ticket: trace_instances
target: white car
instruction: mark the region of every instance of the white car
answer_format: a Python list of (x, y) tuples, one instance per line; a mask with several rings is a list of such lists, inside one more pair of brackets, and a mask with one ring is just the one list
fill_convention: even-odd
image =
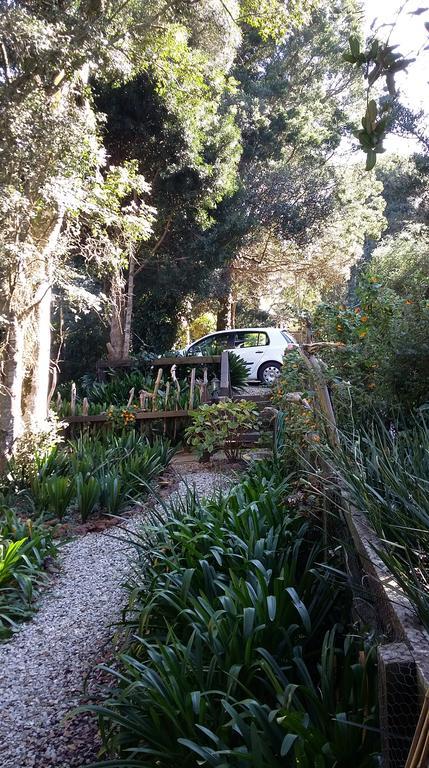
[(215, 332), (207, 335), (187, 346), (183, 352), (187, 355), (198, 355), (219, 354), (224, 350), (231, 351), (240, 356), (247, 365), (249, 372), (248, 376), (249, 380), (258, 380), (267, 385), (272, 384), (278, 377), (280, 373), (283, 357), (286, 350), (297, 346), (297, 342), (287, 331), (276, 328), (242, 328)]

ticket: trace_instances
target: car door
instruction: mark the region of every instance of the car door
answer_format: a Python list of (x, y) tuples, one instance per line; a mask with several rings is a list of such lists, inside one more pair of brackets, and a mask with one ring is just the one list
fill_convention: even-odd
[(256, 379), (258, 370), (261, 364), (267, 359), (266, 354), (269, 343), (268, 335), (262, 331), (236, 331), (235, 345), (234, 352), (240, 356), (248, 366), (250, 379)]

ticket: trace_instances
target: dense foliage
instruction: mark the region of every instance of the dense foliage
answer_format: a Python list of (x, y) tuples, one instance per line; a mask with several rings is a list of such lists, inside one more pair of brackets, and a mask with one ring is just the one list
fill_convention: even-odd
[(376, 684), (373, 647), (356, 633), (349, 634), (349, 594), (346, 584), (338, 580), (329, 566), (339, 565), (336, 556), (323, 551), (319, 527), (288, 507), (287, 497), (291, 489), (279, 467), (259, 462), (230, 492), (203, 500), (190, 491), (186, 497), (169, 504), (136, 540), (138, 558), (129, 587), (129, 604), (124, 618), (129, 637), (126, 650), (119, 658), (119, 667), (111, 668), (112, 686), (108, 699), (93, 709), (99, 716), (105, 748), (112, 758), (97, 764), (107, 766), (196, 766), (202, 761), (207, 765), (264, 768), (271, 766), (369, 766), (378, 764), (376, 724)]
[(426, 409), (408, 427), (397, 432), (386, 428), (381, 421), (376, 422), (370, 430), (362, 430), (352, 441), (343, 436), (341, 448), (331, 456), (355, 505), (365, 512), (372, 526), (380, 538), (379, 554), (394, 575), (401, 591), (406, 593), (415, 607), (424, 625), (429, 629), (429, 574), (427, 560), (429, 529), (429, 509), (427, 487), (428, 467), (429, 424)]
[(152, 444), (145, 438), (137, 435), (135, 431), (118, 435), (111, 431), (92, 436), (84, 434), (64, 445), (54, 445), (48, 453), (36, 454), (32, 463), (23, 467), (19, 457), (10, 460), (8, 477), (11, 488), (27, 489), (37, 513), (52, 515), (62, 521), (69, 508), (76, 508), (83, 522), (96, 510), (101, 513), (118, 514), (126, 504), (130, 504), (145, 495), (150, 482), (162, 472), (171, 460), (174, 450), (170, 448), (168, 441), (155, 440)]
[(7, 639), (16, 631), (20, 622), (31, 618), (36, 608), (36, 602), (40, 589), (47, 581), (46, 563), (54, 557), (57, 551), (52, 539), (52, 535), (39, 521), (23, 520), (2, 501), (0, 508), (0, 641)]
[[(416, 262), (416, 245), (405, 236), (400, 250), (397, 240), (393, 251), (387, 243), (382, 253), (381, 248), (376, 251), (373, 264), (361, 278), (356, 293), (357, 305), (320, 306), (313, 320), (317, 338), (341, 343), (345, 348), (321, 354), (330, 367), (329, 374), (340, 419), (344, 426), (350, 426), (350, 419), (353, 415), (362, 419), (370, 417), (372, 411), (380, 411), (392, 419), (395, 407), (401, 406), (403, 410), (409, 411), (429, 401), (429, 350), (427, 341), (429, 332), (429, 307), (427, 273)], [(409, 281), (404, 274), (404, 264), (408, 270), (413, 262), (413, 274)], [(407, 249), (413, 253), (410, 259), (405, 259)], [(426, 259), (426, 251), (421, 251), (423, 263)], [(379, 275), (373, 271), (377, 266), (381, 267)]]

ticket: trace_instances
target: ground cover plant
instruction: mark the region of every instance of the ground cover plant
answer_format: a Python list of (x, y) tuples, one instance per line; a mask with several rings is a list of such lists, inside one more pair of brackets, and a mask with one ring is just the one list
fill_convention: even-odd
[(127, 635), (126, 648), (110, 671), (112, 683), (107, 699), (91, 709), (98, 714), (106, 755), (97, 766), (171, 767), (204, 765), (230, 768), (285, 766), (346, 768), (378, 765), (378, 749), (374, 647), (369, 639), (361, 636), (350, 625), (350, 593), (345, 580), (327, 566), (339, 566), (337, 552), (324, 551), (318, 524), (289, 507), (290, 479), (285, 480), (283, 470), (271, 462), (260, 462), (228, 493), (201, 500), (193, 491), (165, 506), (136, 540), (137, 559), (128, 585), (129, 599), (123, 622)]
[(409, 597), (425, 627), (429, 630), (429, 566), (428, 562), (429, 530), (429, 419), (427, 410), (423, 410), (404, 428), (386, 427), (380, 419), (368, 429), (362, 429), (350, 439), (343, 434), (340, 449), (329, 454), (354, 504), (366, 514), (370, 523), (380, 538), (379, 554), (396, 578), (401, 588)]
[(17, 628), (19, 623), (31, 617), (35, 611), (37, 597), (40, 589), (46, 582), (46, 560), (56, 556), (56, 549), (51, 534), (39, 521), (23, 520), (11, 509), (2, 503), (0, 507), (0, 641), (7, 640)]
[(83, 523), (96, 510), (101, 513), (118, 514), (124, 507), (146, 494), (148, 485), (163, 471), (175, 453), (167, 440), (156, 439), (152, 442), (134, 431), (117, 434), (110, 430), (105, 433), (84, 434), (64, 444), (54, 444), (47, 453), (35, 454), (32, 464), (26, 465), (24, 474), (19, 459), (11, 459), (9, 466), (9, 485), (26, 491), (37, 514), (52, 515), (61, 521), (71, 507), (76, 507)]

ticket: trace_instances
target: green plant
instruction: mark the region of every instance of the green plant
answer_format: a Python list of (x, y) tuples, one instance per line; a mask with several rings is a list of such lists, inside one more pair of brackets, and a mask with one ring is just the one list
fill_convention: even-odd
[[(355, 300), (352, 305), (320, 305), (313, 318), (316, 340), (336, 342), (335, 352), (327, 348), (321, 350), (320, 354), (327, 366), (327, 377), (331, 386), (338, 423), (345, 429), (350, 429), (356, 421), (370, 423), (375, 411), (393, 418), (399, 406), (405, 414), (412, 415), (413, 410), (429, 400), (429, 348), (427, 342), (429, 330), (429, 303), (427, 299), (427, 279), (422, 271), (421, 278), (417, 283), (408, 275), (406, 284), (401, 289), (389, 279), (386, 265), (384, 278), (370, 269), (360, 276)], [(413, 258), (407, 251), (406, 257)], [(389, 264), (393, 271), (395, 265)]]
[[(51, 512), (62, 519), (68, 507), (76, 503), (83, 518), (87, 518), (98, 503), (101, 511), (105, 510), (110, 514), (116, 514), (127, 502), (134, 501), (147, 493), (148, 486), (168, 465), (174, 453), (168, 440), (157, 438), (151, 442), (133, 430), (118, 435), (112, 432), (90, 436), (84, 434), (62, 446), (55, 445), (45, 457), (37, 454), (33, 457), (33, 465), (28, 464), (29, 480), (23, 491), (27, 492), (37, 513)], [(15, 490), (16, 480), (12, 474), (11, 490)]]
[(219, 450), (224, 450), (228, 459), (232, 461), (239, 459), (243, 448), (242, 436), (244, 432), (256, 429), (258, 422), (258, 412), (253, 403), (246, 401), (235, 402), (223, 401), (217, 404), (211, 405), (205, 404), (192, 413), (193, 423), (186, 430), (186, 439), (196, 450), (199, 456), (210, 455)]
[(400, 587), (409, 597), (425, 626), (429, 629), (429, 571), (427, 563), (427, 552), (429, 544), (429, 506), (428, 487), (429, 465), (429, 424), (426, 411), (422, 411), (405, 429), (386, 427), (380, 419), (368, 429), (362, 429), (350, 439), (344, 434), (338, 451), (329, 451), (328, 455), (340, 475), (353, 503), (365, 513), (380, 539), (379, 554), (394, 574)]
[(99, 500), (101, 492), (100, 484), (97, 478), (93, 477), (84, 477), (80, 472), (76, 477), (76, 493), (77, 507), (81, 517), (82, 522), (86, 522), (89, 516), (93, 511)]
[(123, 482), (122, 478), (110, 473), (100, 477), (100, 503), (109, 515), (115, 515), (119, 513), (124, 503)]
[(54, 475), (43, 480), (41, 484), (45, 487), (43, 493), (45, 497), (48, 510), (54, 514), (60, 520), (62, 520), (71, 502), (75, 495), (75, 487), (74, 478)]
[(233, 352), (229, 352), (228, 355), (231, 386), (235, 389), (243, 389), (247, 383), (249, 374), (249, 367), (240, 356)]
[(51, 412), (44, 425), (44, 429), (37, 432), (26, 431), (23, 436), (18, 439), (14, 448), (14, 453), (8, 464), (8, 471), (13, 479), (13, 481), (18, 487), (22, 487), (28, 484), (34, 476), (40, 464), (48, 462), (51, 456), (54, 457), (58, 455), (58, 445), (64, 441), (61, 432), (62, 425), (59, 421), (57, 415)]
[(321, 767), (326, 768), (367, 768), (378, 765), (378, 747), (374, 653), (371, 643), (342, 630), (348, 616), (349, 596), (347, 585), (334, 574), (335, 553), (323, 553), (319, 528), (288, 508), (289, 484), (280, 465), (268, 461), (257, 463), (229, 493), (201, 499), (192, 491), (153, 512), (152, 521), (135, 539), (137, 558), (129, 584), (129, 602), (124, 617), (128, 646), (111, 669), (112, 687), (101, 704), (89, 708), (97, 714), (106, 751), (113, 758), (99, 761), (98, 766), (148, 768), (155, 763), (166, 768), (201, 765), (237, 768)]
[(18, 628), (18, 623), (31, 617), (36, 608), (35, 600), (41, 587), (45, 584), (46, 578), (44, 565), (46, 556), (56, 557), (56, 549), (52, 541), (52, 534), (38, 522), (26, 521), (21, 520), (12, 509), (1, 507), (0, 512), (0, 640), (8, 639), (12, 633)]
[(302, 453), (307, 453), (310, 446), (320, 442), (323, 432), (318, 415), (316, 411), (314, 393), (314, 383), (308, 367), (305, 363), (300, 352), (294, 349), (285, 353), (279, 378), (272, 387), (272, 400), (279, 410), (276, 434), (281, 443), (281, 453), (278, 444), (276, 449), (285, 464), (291, 468), (296, 467)]

